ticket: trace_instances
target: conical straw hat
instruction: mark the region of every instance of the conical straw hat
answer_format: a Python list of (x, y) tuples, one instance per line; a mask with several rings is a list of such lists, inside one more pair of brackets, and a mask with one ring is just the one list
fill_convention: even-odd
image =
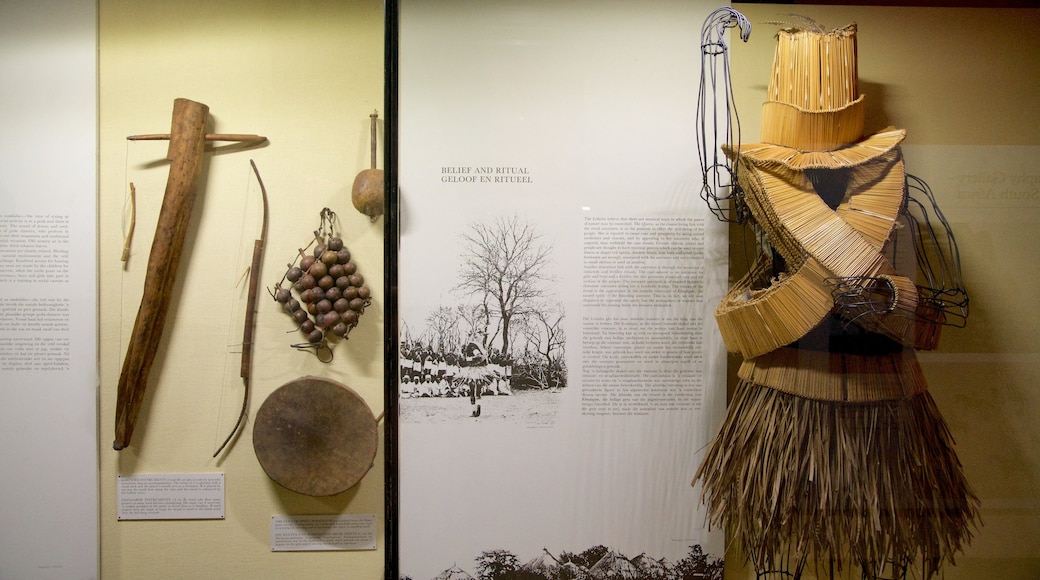
[(905, 138), (905, 131), (891, 128), (864, 137), (865, 97), (859, 94), (856, 25), (850, 25), (830, 31), (801, 28), (787, 28), (779, 31), (763, 112), (761, 143), (741, 146), (738, 153), (759, 164), (782, 164), (795, 170), (850, 167), (872, 160), (896, 147)]

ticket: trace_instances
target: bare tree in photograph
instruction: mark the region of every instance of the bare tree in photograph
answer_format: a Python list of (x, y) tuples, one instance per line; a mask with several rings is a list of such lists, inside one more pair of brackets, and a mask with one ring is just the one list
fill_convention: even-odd
[(480, 304), (461, 304), (456, 306), (456, 312), (459, 320), (465, 323), (466, 332), (463, 335), (475, 335), (481, 338), (483, 346), (487, 346), (487, 340), (489, 321), (488, 309), (486, 301)]
[(460, 273), (460, 290), (468, 294), (484, 297), (490, 308), (494, 308), (499, 324), (492, 333), (501, 336), (503, 353), (510, 353), (510, 323), (516, 314), (531, 307), (546, 291), (543, 283), (548, 281), (546, 270), (551, 258), (551, 247), (541, 243), (541, 237), (530, 223), (513, 216), (499, 218), (492, 224), (477, 223), (472, 225), (470, 231), (462, 234), (464, 244), (463, 261)]
[(413, 339), (410, 329), (407, 323), (404, 319), (401, 319), (399, 325), (399, 333), (402, 343), (411, 343)]
[(563, 305), (558, 303), (554, 308), (536, 308), (527, 312), (523, 318), (523, 323), (518, 326), (527, 343), (528, 351), (536, 353), (539, 359), (536, 364), (531, 365), (533, 379), (537, 380), (542, 388), (554, 388), (562, 386), (565, 370), (565, 335), (563, 325), (565, 315)]
[(442, 305), (429, 315), (426, 322), (429, 330), (431, 334), (430, 339), (430, 346), (438, 350), (446, 350), (450, 348), (458, 342), (457, 338), (453, 335), (457, 332), (457, 325), (459, 321), (459, 313), (451, 308)]

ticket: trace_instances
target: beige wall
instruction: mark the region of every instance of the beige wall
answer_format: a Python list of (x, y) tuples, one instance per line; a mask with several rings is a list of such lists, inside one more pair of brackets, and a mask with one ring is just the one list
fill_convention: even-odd
[[(271, 300), (260, 301), (251, 418), (269, 392), (301, 375), (318, 374), (338, 379), (360, 392), (378, 415), (382, 405), (382, 227), (355, 213), (348, 199), (353, 176), (368, 165), (368, 114), (382, 107), (382, 5), (378, 2), (240, 0), (223, 2), (137, 2), (100, 0), (100, 237), (102, 574), (104, 578), (289, 577), (379, 578), (382, 574), (383, 486), (382, 453), (360, 486), (333, 498), (309, 498), (283, 490), (264, 475), (251, 449), (250, 423), (224, 460), (209, 458), (235, 418), (239, 393), (236, 341), (243, 293), (235, 288), (257, 228), (248, 159), (255, 159), (271, 196), (271, 229), (262, 282), (273, 285), (295, 249), (305, 244), (325, 205), (338, 212), (344, 236), (376, 294), (374, 303), (330, 366), (288, 348), (290, 325)], [(966, 472), (982, 499), (984, 525), (946, 578), (1036, 578), (1040, 570), (1040, 394), (1040, 340), (1033, 329), (1040, 307), (1030, 294), (1040, 283), (1036, 227), (1040, 222), (1040, 201), (979, 204), (957, 188), (964, 176), (1006, 167), (1005, 146), (1012, 146), (1019, 164), (1037, 159), (1040, 121), (1031, 90), (1040, 85), (1040, 44), (1034, 39), (1040, 20), (1037, 10), (933, 9), (802, 6), (795, 11), (832, 26), (859, 23), (861, 79), (875, 129), (888, 122), (907, 129), (907, 168), (933, 185), (960, 244), (972, 309), (967, 329), (947, 329), (939, 351), (921, 355), (934, 394), (954, 433)], [(157, 206), (166, 180), (165, 144), (127, 144), (126, 135), (168, 131), (173, 98), (186, 97), (209, 104), (216, 131), (264, 133), (271, 139), (266, 147), (210, 156), (166, 338), (133, 446), (119, 453), (109, 450), (116, 380), (135, 311)], [(201, 522), (116, 522), (114, 502), (117, 473), (224, 471), (227, 482), (227, 519)], [(381, 547), (373, 552), (271, 554), (267, 528), (272, 514), (376, 513)], [(735, 88), (746, 141), (755, 141), (772, 49), (772, 19), (795, 10), (791, 5), (736, 5), (754, 24), (751, 42), (732, 47)], [(132, 256), (124, 270), (119, 261), (130, 180), (138, 191), (138, 221)], [(728, 575), (743, 578), (747, 573), (732, 565)]]
[[(273, 389), (306, 374), (332, 377), (360, 393), (377, 416), (383, 411), (383, 354), (382, 220), (372, 223), (353, 209), (349, 196), (354, 176), (369, 165), (369, 114), (383, 108), (383, 4), (377, 0), (310, 0), (150, 1), (100, 0), (100, 136), (99, 231), (101, 411), (101, 545), (103, 578), (380, 578), (383, 570), (384, 484), (382, 442), (372, 470), (355, 488), (331, 498), (313, 498), (286, 491), (267, 477), (253, 453), (250, 421), (225, 458), (210, 458), (235, 421), (242, 392), (238, 371), (245, 289), (240, 282), (258, 231), (259, 194), (248, 163), (255, 160), (270, 196), (270, 229), (261, 281), (268, 288), (280, 279), (297, 248), (307, 245), (324, 206), (338, 213), (343, 238), (373, 290), (374, 300), (347, 342), (336, 346), (334, 362), (326, 365), (288, 345), (302, 338), (265, 292), (258, 312), (250, 419)], [(143, 273), (168, 172), (163, 142), (126, 142), (129, 134), (169, 132), (173, 101), (180, 96), (208, 104), (216, 132), (265, 134), (270, 142), (264, 147), (208, 154), (171, 314), (132, 447), (117, 453), (111, 449), (115, 386), (142, 289)], [(226, 520), (218, 521), (116, 522), (115, 483), (117, 474), (217, 472), (226, 473)], [(378, 525), (377, 551), (311, 553), (271, 553), (268, 526), (273, 514), (376, 514)], [(120, 264), (130, 180), (137, 189), (137, 227), (126, 269)]]
[[(1040, 84), (1040, 43), (1036, 39), (1040, 10), (1019, 10), (733, 4), (752, 22), (751, 40), (745, 44), (736, 39), (731, 44), (734, 87), (745, 142), (757, 142), (776, 25), (767, 24), (793, 13), (808, 16), (831, 28), (854, 22), (858, 24), (860, 89), (867, 97), (869, 131), (891, 124), (908, 130), (905, 148), (907, 170), (929, 182), (957, 238), (971, 307), (966, 329), (945, 329), (938, 351), (919, 355), (933, 394), (952, 431), (967, 476), (981, 499), (983, 525), (955, 566), (945, 569), (947, 579), (1031, 579), (1040, 577), (1040, 415), (1040, 342), (1035, 326), (1040, 317), (1040, 304), (1033, 295), (1040, 284), (1040, 233), (1040, 113), (1033, 93)], [(728, 578), (752, 577), (731, 562)], [(986, 190), (995, 197), (980, 201), (975, 193)], [(1018, 198), (1000, 198), (1004, 191), (1017, 192)]]

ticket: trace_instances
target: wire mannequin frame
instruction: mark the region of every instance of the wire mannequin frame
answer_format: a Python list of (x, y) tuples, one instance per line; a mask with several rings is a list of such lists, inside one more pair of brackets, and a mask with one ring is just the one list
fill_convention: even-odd
[[(940, 306), (945, 316), (945, 326), (965, 327), (969, 308), (969, 300), (962, 276), (959, 250), (950, 225), (938, 206), (931, 189), (921, 178), (907, 174), (908, 202), (905, 210), (915, 243), (918, 269), (924, 280), (924, 284), (918, 284), (927, 299)], [(929, 210), (934, 213), (937, 224), (933, 224)]]
[[(721, 151), (720, 146), (724, 142), (740, 146), (740, 123), (733, 98), (732, 81), (730, 73), (728, 47), (725, 41), (727, 29), (739, 28), (741, 39), (747, 43), (751, 32), (751, 24), (744, 15), (729, 7), (722, 7), (711, 12), (701, 27), (701, 74), (697, 102), (697, 145), (703, 180), (700, 196), (720, 222), (745, 223), (751, 216), (742, 200), (743, 194), (737, 182), (736, 168)], [(718, 90), (724, 91), (721, 98)]]
[[(808, 553), (788, 543), (785, 553), (771, 555), (765, 559), (763, 554), (756, 553), (755, 549), (748, 547), (750, 554), (749, 560), (754, 563), (756, 580), (798, 580), (806, 569)], [(769, 564), (763, 564), (768, 560)]]
[[(851, 323), (862, 317), (894, 313), (911, 318), (923, 329), (950, 326), (961, 328), (966, 326), (969, 307), (969, 298), (963, 282), (959, 250), (950, 225), (938, 206), (931, 188), (921, 178), (906, 174), (906, 202), (900, 214), (901, 221), (906, 227), (912, 240), (917, 272), (918, 307), (913, 312), (894, 310), (896, 292), (890, 280), (878, 277), (834, 277), (827, 280), (831, 285), (834, 302), (846, 311), (857, 314), (847, 321)], [(894, 263), (900, 251), (898, 238), (887, 249), (886, 254)]]
[[(789, 546), (787, 554), (777, 555), (772, 568), (755, 568), (755, 580), (800, 580), (810, 568), (814, 577), (833, 580), (839, 577), (854, 578), (854, 571), (844, 571), (836, 566), (836, 561), (832, 558), (809, 565), (807, 554), (798, 552), (795, 548)], [(916, 563), (910, 558), (905, 557), (881, 562), (859, 562), (860, 580), (910, 580), (918, 578), (927, 578), (936, 568), (936, 563), (925, 561), (919, 557)], [(920, 564), (920, 570), (915, 568), (915, 564)]]

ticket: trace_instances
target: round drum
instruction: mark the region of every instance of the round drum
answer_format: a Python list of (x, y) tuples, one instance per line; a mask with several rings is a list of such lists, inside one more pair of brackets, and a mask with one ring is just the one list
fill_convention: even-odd
[(253, 430), (254, 451), (263, 469), (271, 479), (291, 491), (312, 496), (329, 496), (342, 493), (357, 483), (371, 468), (376, 454), (378, 441), (376, 420), (366, 402), (350, 388), (330, 379), (308, 376), (287, 383), (270, 394), (257, 413)]

